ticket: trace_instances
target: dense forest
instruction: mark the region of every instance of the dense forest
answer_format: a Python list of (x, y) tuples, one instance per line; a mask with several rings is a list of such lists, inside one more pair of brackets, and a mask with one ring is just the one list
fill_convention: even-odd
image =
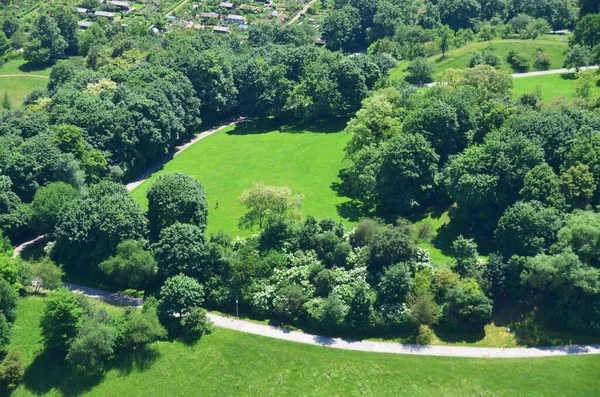
[[(429, 343), (431, 327), (448, 332), (481, 332), (497, 308), (515, 307), (524, 343), (545, 343), (535, 335), (538, 323), (555, 330), (600, 334), (600, 155), (600, 100), (594, 98), (542, 103), (536, 92), (513, 99), (511, 75), (495, 68), (494, 54), (479, 53), (469, 69), (448, 71), (444, 83), (427, 89), (387, 78), (399, 61), (409, 61), (413, 84), (432, 78), (428, 57), (471, 42), (503, 38), (535, 38), (554, 30), (572, 29), (567, 67), (597, 64), (600, 56), (600, 9), (597, 1), (484, 0), (338, 0), (323, 6), (327, 13), (320, 34), (326, 46), (314, 45), (317, 33), (310, 25), (251, 24), (245, 37), (193, 31), (153, 34), (146, 29), (99, 21), (81, 33), (73, 13), (65, 8), (48, 8), (30, 22), (8, 13), (1, 18), (0, 52), (23, 48), (23, 57), (34, 65), (52, 65), (47, 88), (31, 91), (20, 108), (5, 107), (0, 116), (0, 229), (6, 238), (0, 239), (0, 346), (7, 344), (18, 292), (34, 280), (47, 280), (43, 288), (55, 288), (62, 273), (121, 289), (145, 290), (149, 305), (116, 324), (101, 321), (102, 315), (60, 290), (48, 307), (66, 304), (90, 321), (70, 325), (68, 334), (47, 334), (46, 346), (67, 349), (75, 361), (84, 356), (68, 338), (93, 339), (113, 326), (123, 335), (116, 346), (124, 351), (136, 346), (134, 327), (148, 330), (140, 345), (165, 337), (167, 331), (205, 333), (207, 321), (197, 305), (230, 312), (238, 300), (240, 309), (249, 315), (278, 319), (324, 332), (366, 335), (414, 334), (418, 343)], [(338, 188), (361, 215), (356, 227), (348, 228), (339, 220), (297, 216), (298, 202), (284, 192), (261, 188), (274, 197), (271, 209), (244, 219), (258, 234), (249, 238), (206, 233), (208, 207), (202, 183), (180, 172), (161, 175), (149, 191), (147, 212), (130, 196), (124, 186), (199, 130), (238, 117), (288, 124), (349, 119), (345, 132), (351, 135)], [(450, 222), (439, 236), (455, 260), (449, 267), (435, 262), (416, 242), (432, 233), (427, 227), (410, 222), (427, 212), (449, 209)], [(11, 258), (12, 245), (40, 235), (47, 235), (44, 262), (32, 270), (25, 261)], [(186, 290), (188, 302), (173, 303)], [(252, 207), (250, 195), (243, 201)]]

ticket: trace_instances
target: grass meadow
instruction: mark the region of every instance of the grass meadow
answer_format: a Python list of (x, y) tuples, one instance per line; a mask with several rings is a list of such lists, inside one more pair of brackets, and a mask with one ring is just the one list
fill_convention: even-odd
[[(511, 50), (515, 50), (519, 53), (530, 57), (534, 56), (538, 48), (542, 48), (550, 55), (551, 61), (549, 69), (553, 69), (562, 68), (568, 46), (566, 36), (545, 35), (535, 40), (495, 40), (483, 42), (476, 42), (470, 43), (462, 47), (449, 50), (445, 56), (439, 54), (429, 58), (436, 64), (436, 72), (434, 75), (434, 81), (438, 81), (442, 79), (445, 70), (450, 68), (459, 69), (467, 69), (473, 52), (480, 51), (489, 46), (493, 47), (498, 53), (503, 61), (501, 69), (509, 73), (516, 73), (506, 61), (508, 54)], [(403, 61), (390, 73), (390, 78), (394, 81), (400, 81), (407, 75), (406, 68), (408, 65), (409, 61)], [(534, 67), (532, 63), (529, 71), (539, 70)]]
[(14, 335), (9, 350), (22, 351), (27, 368), (25, 378), (13, 396), (47, 395), (52, 396), (114, 396), (116, 391), (123, 396), (201, 395), (212, 396), (402, 396), (597, 396), (600, 392), (597, 376), (600, 371), (600, 356), (580, 356), (526, 359), (473, 359), (413, 356), (346, 351), (277, 340), (217, 328), (214, 333), (193, 344), (176, 341), (155, 343), (150, 349), (114, 359), (102, 376), (89, 379), (83, 376), (70, 376), (61, 358), (42, 353), (39, 321), (43, 308), (43, 298), (32, 296), (21, 299), (19, 306)]
[[(29, 76), (30, 75), (49, 76), (51, 68), (36, 68), (26, 64), (20, 54), (15, 53), (10, 56), (8, 61), (4, 65), (0, 66), (0, 101), (4, 98), (5, 93), (7, 93), (13, 107), (20, 107), (25, 97), (35, 88), (42, 88), (47, 86), (48, 80), (44, 78)], [(16, 76), (2, 77), (2, 75), (12, 75), (17, 74), (22, 76)]]
[(353, 223), (344, 216), (344, 205), (349, 199), (338, 196), (334, 186), (339, 182), (338, 173), (343, 166), (344, 148), (351, 136), (341, 132), (345, 126), (345, 121), (303, 129), (279, 128), (269, 123), (247, 123), (224, 129), (195, 144), (169, 162), (158, 172), (131, 193), (143, 205), (147, 206), (146, 193), (159, 174), (181, 170), (199, 180), (205, 188), (209, 205), (209, 232), (224, 231), (233, 236), (248, 236), (258, 230), (241, 230), (238, 226), (238, 220), (244, 213), (244, 208), (238, 201), (238, 197), (256, 182), (262, 182), (268, 185), (290, 187), (294, 194), (305, 194), (302, 211), (303, 215), (313, 215), (319, 219), (329, 217), (344, 219), (349, 226)]

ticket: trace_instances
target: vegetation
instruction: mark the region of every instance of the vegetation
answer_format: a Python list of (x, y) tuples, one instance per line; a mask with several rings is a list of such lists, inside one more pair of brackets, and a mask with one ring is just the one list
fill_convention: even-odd
[[(580, 356), (530, 359), (467, 359), (409, 356), (398, 357), (394, 355), (346, 351), (287, 342), (221, 329), (191, 345), (181, 341), (155, 343), (145, 354), (117, 356), (100, 378), (79, 376), (71, 379), (65, 366), (53, 365), (55, 357), (39, 353), (39, 318), (43, 312), (44, 300), (40, 297), (32, 296), (21, 299), (10, 351), (23, 351), (23, 363), (26, 368), (25, 377), (14, 396), (38, 394), (70, 394), (111, 395), (117, 389), (126, 394), (149, 393), (176, 384), (185, 394), (201, 389), (209, 393), (243, 394), (268, 393), (273, 390), (273, 384), (277, 384), (277, 393), (283, 395), (296, 395), (298, 391), (320, 385), (314, 393), (326, 395), (341, 393), (352, 395), (359, 387), (365, 392), (380, 395), (389, 395), (399, 390), (424, 396), (438, 394), (457, 395), (491, 393), (501, 395), (530, 393), (532, 389), (546, 396), (564, 395), (564, 390), (576, 390), (579, 395), (595, 395), (598, 391), (594, 375), (600, 370), (598, 356)], [(433, 383), (418, 374), (428, 373), (437, 380)], [(388, 377), (391, 371), (399, 374), (400, 379)], [(123, 309), (104, 306), (111, 311)]]

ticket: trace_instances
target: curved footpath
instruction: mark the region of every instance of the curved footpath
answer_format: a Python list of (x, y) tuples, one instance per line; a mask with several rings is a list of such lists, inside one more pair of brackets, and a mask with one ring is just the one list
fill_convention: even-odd
[[(209, 317), (214, 323), (218, 327), (261, 336), (294, 342), (346, 350), (350, 350), (383, 353), (434, 356), (480, 358), (528, 358), (591, 354), (600, 354), (600, 344), (592, 345), (579, 345), (533, 348), (500, 348), (430, 345), (426, 346), (383, 342), (363, 341), (328, 337), (287, 330), (287, 329), (240, 320), (209, 313)], [(75, 292), (79, 293), (111, 303), (130, 306), (139, 306), (143, 304), (143, 299), (126, 296), (115, 293), (72, 284), (64, 283), (68, 288)]]
[(0, 75), (0, 77), (32, 77), (36, 78), (49, 79), (49, 78), (50, 77), (41, 75), (33, 74), (2, 74), (4, 75)]

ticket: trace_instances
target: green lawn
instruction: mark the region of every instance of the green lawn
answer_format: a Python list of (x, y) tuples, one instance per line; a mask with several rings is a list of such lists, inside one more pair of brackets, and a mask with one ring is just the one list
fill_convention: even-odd
[[(344, 147), (350, 138), (348, 134), (338, 132), (343, 130), (345, 122), (341, 122), (307, 130), (295, 130), (283, 132), (270, 125), (253, 125), (247, 124), (225, 129), (197, 143), (172, 160), (158, 173), (131, 193), (142, 205), (147, 205), (146, 193), (159, 173), (181, 171), (185, 172), (201, 181), (206, 189), (209, 206), (209, 232), (216, 232), (222, 230), (233, 236), (248, 236), (254, 232), (238, 229), (238, 218), (244, 214), (244, 209), (238, 202), (238, 198), (243, 191), (249, 188), (256, 182), (262, 182), (269, 185), (290, 187), (294, 194), (303, 193), (305, 198), (302, 210), (304, 215), (312, 215), (318, 218), (332, 217), (342, 219), (337, 208), (349, 199), (338, 196), (332, 185), (338, 182), (338, 172), (343, 167)], [(219, 207), (215, 208), (218, 200)]]
[(5, 75), (20, 74), (27, 75), (31, 74), (45, 76), (49, 76), (51, 68), (37, 68), (27, 65), (24, 60), (20, 55), (14, 54), (8, 62), (0, 67), (0, 100), (4, 98), (5, 91), (7, 92), (13, 107), (20, 107), (24, 98), (35, 88), (46, 87), (48, 80), (42, 78), (30, 76), (8, 77), (1, 77), (1, 75)]
[[(535, 54), (537, 48), (543, 48), (549, 53), (551, 60), (550, 69), (562, 68), (568, 46), (566, 36), (557, 36), (547, 35), (541, 37), (536, 40), (494, 40), (487, 42), (478, 42), (470, 43), (463, 47), (454, 49), (447, 52), (445, 57), (441, 55), (436, 55), (429, 58), (436, 63), (437, 71), (434, 76), (434, 81), (439, 81), (443, 76), (443, 72), (447, 69), (451, 68), (460, 69), (466, 69), (473, 52), (480, 51), (490, 45), (498, 52), (503, 61), (502, 70), (511, 73), (516, 73), (506, 61), (509, 51), (514, 49), (521, 54), (531, 57)], [(408, 65), (408, 61), (403, 61), (391, 72), (390, 76), (392, 80), (397, 81), (401, 80), (407, 75), (405, 70)], [(536, 71), (532, 63), (530, 71)]]
[[(577, 84), (576, 73), (566, 73), (564, 74), (557, 74), (538, 76), (517, 78), (513, 79), (514, 88), (513, 89), (513, 96), (516, 98), (523, 94), (533, 92), (539, 85), (542, 95), (542, 101), (546, 102), (556, 98), (563, 97), (568, 100), (572, 100), (574, 97), (575, 88)], [(595, 87), (596, 95), (600, 94), (600, 88)]]
[(190, 395), (224, 396), (242, 395), (247, 396), (321, 396), (518, 396), (596, 396), (600, 394), (600, 384), (596, 375), (600, 372), (600, 356), (580, 356), (534, 359), (472, 359), (425, 357), (345, 351), (282, 341), (220, 329), (192, 345), (179, 342), (163, 342), (155, 344), (151, 350), (135, 357), (117, 357), (112, 366), (101, 378), (91, 379), (67, 376), (62, 359), (42, 354), (38, 325), (43, 303), (39, 297), (28, 297), (21, 300), (10, 350), (20, 350), (24, 355), (28, 368), (24, 381), (13, 396), (49, 395), (134, 396)]

